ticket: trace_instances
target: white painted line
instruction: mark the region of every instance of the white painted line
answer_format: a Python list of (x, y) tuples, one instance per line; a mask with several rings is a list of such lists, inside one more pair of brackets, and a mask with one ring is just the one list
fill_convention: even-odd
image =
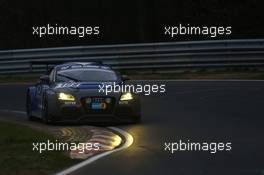
[(152, 79), (148, 80), (129, 80), (132, 82), (139, 82), (137, 81), (143, 82), (147, 82), (145, 81), (150, 82), (160, 81), (171, 82), (264, 82), (264, 80), (258, 80), (242, 79), (156, 79), (152, 80), (154, 79), (150, 80)]
[[(131, 135), (125, 131), (121, 129), (114, 127), (109, 127), (109, 129), (111, 129), (119, 133), (120, 134), (125, 138), (125, 142), (121, 147), (101, 153), (90, 158), (78, 164), (64, 170), (60, 172), (55, 174), (56, 175), (66, 175), (71, 173), (83, 167), (88, 165), (88, 164), (92, 163), (101, 158), (111, 154), (118, 151), (125, 149), (129, 147), (133, 144), (133, 139), (132, 135)], [(0, 110), (1, 111), (14, 113), (25, 114), (27, 113), (23, 111), (9, 110)], [(96, 134), (108, 133), (108, 131), (104, 131), (103, 132), (99, 132)], [(102, 149), (104, 149), (108, 147), (105, 145), (103, 145)], [(101, 135), (96, 135), (99, 136)], [(109, 133), (111, 133), (110, 131)], [(96, 139), (95, 137), (94, 139)]]
[(0, 82), (0, 86), (4, 86), (15, 85), (31, 85), (35, 83), (36, 82), (12, 82), (6, 83), (2, 82), (1, 84)]
[(124, 144), (120, 147), (116, 149), (109, 151), (96, 155), (95, 156), (88, 159), (78, 164), (71, 167), (60, 172), (55, 174), (56, 175), (66, 175), (71, 173), (87, 165), (92, 163), (101, 158), (111, 154), (113, 153), (127, 148), (133, 144), (133, 138), (130, 134), (123, 130), (115, 127), (109, 127), (109, 129), (111, 129), (121, 134), (126, 139)]
[(10, 110), (1, 109), (0, 111), (5, 112), (15, 113), (22, 114), (26, 114), (26, 112), (24, 111)]

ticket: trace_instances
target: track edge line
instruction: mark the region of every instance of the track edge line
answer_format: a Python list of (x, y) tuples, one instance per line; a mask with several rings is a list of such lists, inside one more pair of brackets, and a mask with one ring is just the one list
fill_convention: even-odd
[(125, 142), (122, 146), (110, 151), (109, 151), (99, 154), (87, 159), (88, 160), (83, 161), (78, 164), (72, 166), (66, 169), (61, 171), (62, 172), (55, 173), (55, 175), (66, 175), (71, 173), (85, 166), (94, 162), (99, 159), (109, 155), (115, 152), (125, 149), (129, 147), (133, 144), (133, 139), (132, 135), (131, 135), (127, 132), (119, 128), (113, 127), (108, 127), (108, 128), (117, 132), (123, 136), (124, 139), (125, 137)]

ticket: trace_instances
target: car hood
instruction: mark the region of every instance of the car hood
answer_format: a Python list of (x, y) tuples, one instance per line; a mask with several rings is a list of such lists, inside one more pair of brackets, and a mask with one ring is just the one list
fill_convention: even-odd
[(54, 89), (100, 89), (100, 87), (104, 85), (104, 86), (109, 85), (114, 85), (114, 83), (116, 84), (120, 84), (120, 82), (69, 82), (65, 83), (57, 83), (54, 85)]
[[(100, 87), (108, 85), (119, 84), (121, 84), (121, 82), (75, 82), (71, 83), (59, 83), (55, 84), (53, 88), (54, 88), (55, 92), (59, 92), (70, 93), (74, 95), (79, 97), (90, 96), (105, 96), (106, 94), (104, 92), (100, 92)], [(113, 92), (106, 95), (109, 96), (113, 96), (118, 97), (120, 96), (120, 93), (113, 93)]]

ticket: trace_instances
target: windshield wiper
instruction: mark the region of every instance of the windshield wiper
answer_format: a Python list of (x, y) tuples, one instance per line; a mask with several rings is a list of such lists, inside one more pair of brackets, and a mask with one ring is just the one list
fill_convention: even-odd
[(57, 76), (60, 76), (68, 79), (73, 81), (78, 82), (79, 80), (69, 76), (62, 74), (57, 74)]

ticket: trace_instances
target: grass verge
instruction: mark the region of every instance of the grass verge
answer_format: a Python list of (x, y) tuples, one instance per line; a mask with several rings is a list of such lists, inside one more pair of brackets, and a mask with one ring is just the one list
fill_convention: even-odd
[(41, 175), (52, 174), (62, 169), (70, 166), (80, 161), (78, 160), (73, 160), (68, 157), (65, 152), (51, 151), (47, 151), (41, 154), (37, 152), (32, 150), (33, 148), (32, 144), (38, 142), (48, 142), (46, 140), (55, 141), (55, 138), (51, 135), (47, 133), (41, 132), (27, 127), (9, 123), (0, 121), (0, 174), (3, 175), (9, 174), (10, 175), (31, 175), (36, 174)]

